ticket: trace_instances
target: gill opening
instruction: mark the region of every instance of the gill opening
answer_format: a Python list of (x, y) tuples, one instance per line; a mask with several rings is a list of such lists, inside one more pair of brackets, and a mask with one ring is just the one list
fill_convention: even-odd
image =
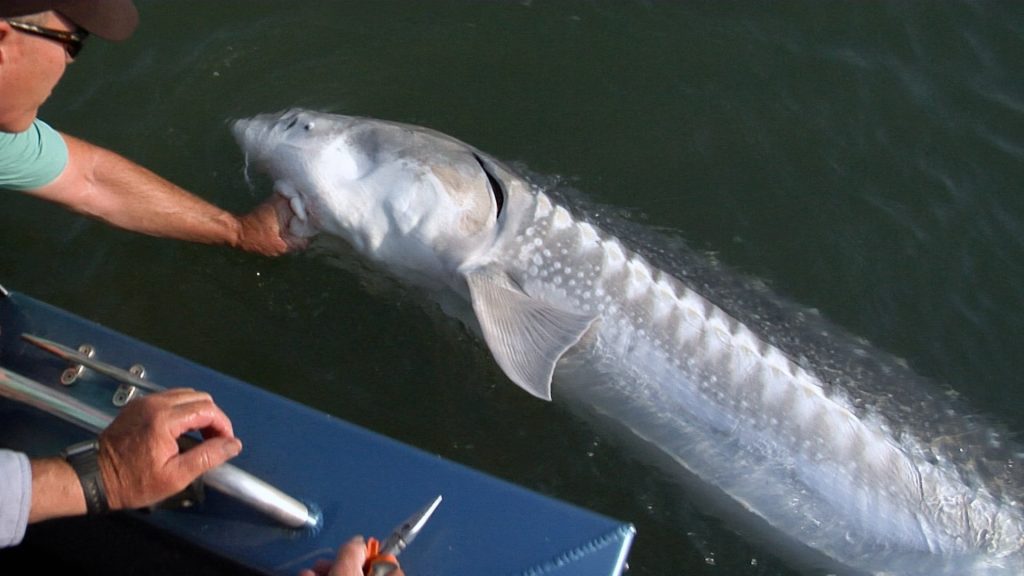
[(505, 200), (505, 192), (497, 178), (489, 171), (480, 156), (473, 152), (473, 156), (480, 166), (487, 178), (492, 194), (494, 197), (497, 205), (496, 218), (501, 215)]

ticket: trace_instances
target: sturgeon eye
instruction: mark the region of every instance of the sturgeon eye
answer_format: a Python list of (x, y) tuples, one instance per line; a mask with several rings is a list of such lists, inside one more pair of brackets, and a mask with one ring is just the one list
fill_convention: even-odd
[(308, 133), (308, 131), (312, 131), (315, 126), (315, 123), (311, 121), (306, 124), (305, 124), (304, 128)]

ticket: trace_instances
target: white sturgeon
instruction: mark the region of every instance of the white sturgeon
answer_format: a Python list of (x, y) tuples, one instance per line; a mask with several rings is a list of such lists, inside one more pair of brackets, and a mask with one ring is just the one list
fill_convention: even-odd
[(1016, 452), (994, 431), (955, 412), (942, 393), (911, 383), (860, 381), (861, 373), (838, 375), (769, 343), (770, 336), (759, 333), (591, 223), (583, 221), (493, 157), (450, 137), (424, 128), (368, 119), (295, 110), (237, 121), (233, 130), (250, 163), (273, 179), (275, 191), (289, 198), (297, 217), (290, 228), (296, 236), (331, 235), (344, 239), (364, 256), (404, 281), (436, 293), (453, 294), (471, 304), (473, 316), (468, 318), (511, 381), (542, 399), (555, 397), (602, 413), (783, 534), (839, 563), (842, 571), (911, 574), (1021, 574), (1024, 533)]

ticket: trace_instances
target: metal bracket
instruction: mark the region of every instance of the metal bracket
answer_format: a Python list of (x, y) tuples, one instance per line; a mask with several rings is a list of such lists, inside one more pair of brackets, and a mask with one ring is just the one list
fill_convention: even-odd
[(82, 374), (85, 368), (91, 369), (120, 383), (112, 399), (112, 404), (121, 408), (141, 393), (139, 389), (154, 391), (164, 390), (161, 386), (143, 379), (146, 372), (145, 368), (140, 364), (134, 365), (127, 371), (94, 359), (95, 351), (93, 345), (83, 344), (77, 351), (55, 342), (36, 336), (23, 333), (22, 338), (36, 346), (69, 362), (71, 367), (64, 371), (61, 377), (61, 382), (66, 386), (75, 382)]
[[(64, 370), (60, 378), (60, 382), (65, 386), (69, 386), (75, 383), (83, 374), (86, 366), (82, 364), (73, 364), (72, 366)], [(77, 348), (79, 352), (89, 358), (92, 358), (95, 354), (95, 348), (89, 344), (83, 344)]]
[[(138, 396), (139, 392), (139, 388), (132, 384), (126, 383), (122, 383), (115, 392), (112, 401), (113, 404), (118, 407), (123, 407)], [(139, 364), (135, 364), (129, 368), (129, 373), (140, 379), (145, 378), (145, 369), (143, 365)]]

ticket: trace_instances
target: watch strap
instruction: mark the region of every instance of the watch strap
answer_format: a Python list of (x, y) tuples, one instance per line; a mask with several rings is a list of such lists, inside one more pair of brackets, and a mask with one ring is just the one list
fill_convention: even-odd
[(101, 514), (109, 512), (109, 503), (98, 462), (98, 439), (88, 441), (72, 445), (64, 450), (63, 456), (76, 472), (83, 490), (88, 514), (92, 515)]

